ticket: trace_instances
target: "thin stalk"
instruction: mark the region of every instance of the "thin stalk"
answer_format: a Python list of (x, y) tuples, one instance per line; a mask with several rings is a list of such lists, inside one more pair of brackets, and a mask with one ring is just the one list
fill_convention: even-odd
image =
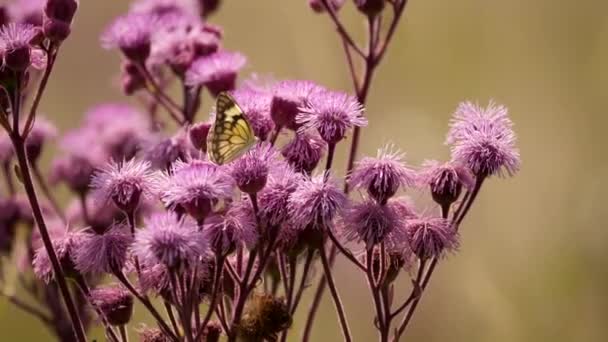
[(119, 330), (122, 342), (127, 342), (129, 341), (128, 336), (127, 330), (126, 329), (126, 325), (121, 325), (119, 328)]
[(305, 260), (298, 289), (293, 300), (290, 310), (291, 315), (294, 315), (300, 301), (305, 288), (306, 288), (306, 283), (312, 263), (314, 256), (314, 251), (309, 250)]
[(15, 134), (10, 134), (18, 161), (24, 187), (37, 225), (46, 251), (51, 262), (52, 268), (62, 296), (69, 314), (77, 341), (82, 342), (86, 342), (86, 336), (79, 313), (71, 296), (63, 270), (56, 255), (44, 218), (34, 186), (28, 161), (25, 148), (25, 140), (21, 137)]
[[(26, 139), (32, 129), (38, 107), (48, 83), (49, 78), (52, 72), (58, 54), (58, 50), (52, 43), (47, 52), (47, 64), (37, 90), (25, 124), (23, 136), (24, 140)], [(14, 129), (18, 130), (17, 125)]]
[(145, 78), (149, 86), (146, 86), (145, 88), (155, 100), (163, 106), (167, 111), (170, 115), (173, 120), (180, 126), (184, 125), (184, 120), (182, 119), (184, 115), (180, 106), (175, 103), (163, 90), (156, 82), (154, 78), (145, 65), (139, 64), (138, 66), (142, 74)]
[(42, 174), (37, 163), (32, 163), (32, 172), (40, 188), (47, 199), (50, 203), (53, 209), (60, 219), (65, 223), (66, 219), (64, 214), (56, 199), (50, 190), (43, 175)]
[(376, 313), (377, 326), (380, 331), (387, 329), (386, 318), (384, 315), (383, 306), (378, 289), (373, 269), (373, 257), (374, 249), (368, 249), (366, 255), (366, 275), (369, 288), (372, 295), (374, 306)]
[(85, 223), (85, 224), (89, 225), (91, 221), (90, 222), (90, 217), (87, 204), (86, 198), (86, 194), (82, 193), (80, 193), (78, 197), (79, 197), (79, 200), (81, 207), (83, 219)]
[(169, 317), (170, 322), (175, 334), (179, 336), (179, 330), (175, 316), (172, 308), (170, 304), (167, 300), (164, 300), (163, 302), (165, 309), (166, 312)]
[(325, 250), (322, 247), (320, 250), (321, 259), (324, 271), (328, 286), (332, 295), (336, 309), (340, 322), (345, 342), (351, 342), (352, 340), (349, 327), (340, 297), (339, 296), (331, 271), (331, 267)]
[(119, 342), (119, 340), (117, 336), (107, 320), (106, 316), (104, 314), (91, 300), (91, 294), (90, 289), (84, 277), (80, 275), (75, 279), (76, 284), (83, 294), (89, 303), (89, 304), (94, 310), (103, 324), (104, 326), (107, 337), (112, 341)]
[(211, 318), (216, 306), (218, 299), (221, 294), (219, 290), (221, 279), (224, 261), (225, 258), (221, 255), (217, 255), (216, 258), (216, 263), (214, 273), (214, 279), (209, 308), (202, 322), (195, 338), (195, 341), (198, 341), (202, 335), (207, 325)]

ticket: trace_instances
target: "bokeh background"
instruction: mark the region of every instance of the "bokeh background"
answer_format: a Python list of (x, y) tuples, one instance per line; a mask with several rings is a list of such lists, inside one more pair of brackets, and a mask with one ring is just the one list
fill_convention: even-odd
[[(510, 179), (490, 179), (463, 226), (461, 251), (442, 262), (404, 340), (415, 341), (608, 341), (608, 210), (604, 207), (608, 190), (607, 124), (608, 92), (608, 2), (596, 0), (566, 1), (410, 0), (404, 19), (373, 84), (367, 109), (370, 125), (363, 132), (361, 153), (371, 154), (390, 141), (408, 153), (410, 163), (417, 166), (426, 158), (446, 159), (449, 153), (443, 143), (450, 115), (460, 101), (468, 99), (485, 104), (490, 98), (508, 106), (518, 134), (523, 164), (520, 174)], [(333, 88), (351, 90), (351, 82), (344, 61), (342, 49), (329, 18), (309, 11), (305, 0), (227, 1), (211, 21), (224, 27), (226, 48), (240, 50), (250, 58), (248, 71), (280, 78), (308, 78)], [(109, 21), (128, 7), (128, 1), (82, 1), (71, 37), (64, 46), (41, 109), (64, 130), (76, 126), (82, 113), (90, 106), (107, 101), (128, 101), (115, 86), (120, 56), (100, 49), (98, 35)], [(356, 341), (371, 341), (377, 339), (372, 324), (372, 310), (364, 278), (343, 261), (337, 263), (338, 281)], [(42, 341), (51, 338), (40, 323), (0, 299), (0, 327), (3, 341)], [(313, 341), (337, 341), (342, 340), (332, 304), (326, 295), (313, 335)], [(361, 39), (364, 31), (362, 17), (350, 5), (341, 14), (348, 26)], [(203, 118), (211, 107), (207, 101), (199, 118)], [(339, 169), (343, 169), (346, 153), (342, 149)], [(402, 279), (404, 296), (408, 279)]]

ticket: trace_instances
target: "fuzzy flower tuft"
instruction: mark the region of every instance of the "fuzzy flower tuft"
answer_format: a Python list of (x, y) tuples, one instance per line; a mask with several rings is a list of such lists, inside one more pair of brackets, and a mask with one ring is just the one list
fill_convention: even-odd
[(225, 213), (212, 216), (207, 220), (203, 230), (205, 231), (215, 253), (227, 253), (233, 250), (239, 245), (243, 244), (250, 248), (254, 246), (258, 239), (257, 224), (251, 203), (246, 197), (239, 201), (234, 202)]
[(110, 285), (93, 289), (90, 297), (92, 304), (102, 312), (110, 325), (117, 326), (122, 326), (128, 324), (132, 317), (134, 300), (133, 297), (129, 291), (119, 286)]
[(133, 212), (139, 206), (141, 198), (148, 199), (152, 197), (155, 184), (155, 178), (154, 174), (150, 169), (150, 163), (145, 161), (139, 161), (132, 159), (128, 161), (118, 162), (111, 162), (102, 170), (95, 173), (91, 182), (91, 187), (96, 190), (95, 195), (98, 200), (104, 203), (111, 199), (118, 208), (126, 212)]
[(120, 272), (124, 266), (127, 259), (127, 253), (132, 241), (132, 236), (125, 225), (121, 224), (115, 224), (109, 230), (100, 234), (94, 231), (87, 233), (83, 233), (81, 239), (74, 252), (74, 261), (77, 269), (84, 274), (99, 274)]
[(342, 210), (347, 203), (347, 199), (345, 195), (338, 187), (329, 174), (323, 174), (301, 181), (298, 185), (296, 189), (289, 198), (288, 207), (292, 224), (298, 229), (303, 229), (310, 228), (322, 230), (329, 229), (333, 226), (333, 222), (336, 217)]
[(258, 195), (258, 199), (261, 204), (259, 213), (263, 221), (275, 226), (283, 225), (289, 218), (289, 199), (298, 187), (298, 184), (305, 179), (301, 174), (294, 172), (292, 168), (288, 167), (284, 167), (276, 170), (270, 174), (266, 186)]
[(145, 142), (143, 150), (143, 156), (145, 160), (149, 161), (153, 169), (165, 170), (169, 170), (174, 163), (179, 160), (186, 160), (194, 149), (183, 132), (181, 132), (171, 137), (165, 137), (157, 136), (151, 137)]
[(282, 154), (288, 163), (293, 166), (296, 171), (308, 174), (314, 170), (320, 161), (325, 150), (326, 144), (322, 139), (315, 135), (306, 132), (304, 133), (297, 133), (292, 141), (291, 141), (281, 149)]
[(244, 88), (242, 89), (235, 90), (232, 94), (246, 115), (256, 137), (263, 141), (267, 139), (274, 128), (274, 123), (270, 116), (270, 108), (272, 99), (271, 94), (265, 91)]
[(404, 154), (397, 151), (392, 151), (389, 146), (379, 150), (376, 158), (368, 157), (364, 158), (356, 164), (355, 168), (349, 178), (350, 185), (366, 190), (370, 196), (380, 203), (384, 202), (394, 195), (403, 186), (411, 186), (415, 185), (416, 177), (416, 173), (405, 165), (404, 160)]
[[(71, 231), (61, 223), (57, 221), (51, 221), (47, 223), (51, 237), (51, 241), (55, 252), (64, 272), (67, 277), (72, 277), (78, 274), (73, 261), (75, 250), (79, 243), (82, 237), (82, 233), (75, 231)], [(33, 269), (36, 276), (48, 284), (54, 277), (54, 271), (48, 254), (45, 248), (41, 243), (37, 243), (37, 248), (35, 251), (33, 262)]]
[(447, 220), (442, 218), (424, 217), (423, 218), (413, 219), (408, 221), (407, 228), (410, 246), (414, 254), (422, 260), (442, 257), (446, 251), (452, 251), (458, 248), (458, 235), (452, 224)]
[(0, 28), (0, 55), (4, 61), (5, 66), (14, 71), (24, 71), (31, 65), (32, 59), (31, 55), (32, 51), (31, 42), (36, 38), (40, 31), (35, 26), (28, 24), (11, 23)]
[(304, 131), (310, 129), (316, 129), (319, 133), (322, 139), (329, 144), (335, 144), (344, 139), (348, 130), (356, 126), (362, 127), (367, 125), (367, 121), (363, 116), (364, 107), (354, 97), (343, 92), (325, 91), (312, 95), (296, 117), (296, 123), (302, 125), (298, 131)]
[(220, 51), (207, 56), (201, 57), (194, 61), (186, 73), (186, 84), (193, 86), (198, 86), (203, 85), (207, 87), (210, 92), (214, 97), (223, 91), (235, 90), (236, 81), (238, 72), (244, 67), (247, 61), (246, 57), (240, 53), (236, 52)]
[(513, 124), (508, 115), (507, 107), (490, 102), (486, 109), (469, 102), (465, 102), (460, 104), (453, 116), (445, 144), (451, 145), (452, 156), (453, 160), (468, 167), (476, 176), (481, 177), (496, 175), (502, 176), (507, 175), (512, 176), (519, 170), (520, 164), (519, 150), (515, 147), (516, 137), (512, 129)]
[(299, 112), (299, 108), (303, 107), (309, 101), (310, 97), (320, 92), (324, 91), (324, 88), (311, 81), (297, 80), (285, 80), (273, 85), (272, 92), (273, 97), (271, 103), (271, 116), (276, 126), (283, 127), (293, 130), (297, 130), (296, 117)]
[(191, 216), (198, 220), (204, 219), (210, 212), (213, 204), (219, 200), (230, 199), (232, 196), (234, 183), (230, 175), (225, 172), (223, 168), (208, 162), (202, 161), (192, 161), (188, 163), (177, 162), (172, 169), (172, 173), (165, 173), (159, 187), (161, 200), (169, 207), (174, 208), (180, 206), (186, 210)]
[(178, 219), (176, 214), (170, 212), (163, 214), (156, 214), (146, 220), (144, 229), (137, 230), (133, 247), (134, 252), (142, 263), (150, 267), (157, 264), (163, 264), (169, 269), (177, 269), (190, 266), (196, 264), (201, 257), (205, 256), (208, 250), (208, 244), (204, 236), (198, 229), (196, 222), (189, 218), (185, 217)]
[(383, 242), (390, 247), (395, 247), (407, 242), (406, 227), (406, 217), (401, 215), (401, 207), (397, 205), (392, 201), (384, 205), (379, 204), (375, 201), (371, 200), (365, 200), (364, 202), (355, 204), (346, 210), (344, 216), (344, 233), (346, 238), (350, 240), (358, 240), (364, 242), (368, 250)]
[(277, 151), (269, 144), (260, 144), (249, 151), (242, 157), (238, 159), (230, 165), (232, 175), (236, 183), (240, 190), (248, 194), (254, 194), (263, 189), (266, 184), (268, 175), (271, 169), (278, 166), (281, 162)]
[(155, 28), (155, 22), (159, 19), (155, 15), (144, 13), (130, 13), (119, 17), (107, 27), (101, 37), (102, 46), (107, 49), (119, 48), (128, 59), (139, 62), (145, 61), (149, 57), (151, 49), (152, 30)]

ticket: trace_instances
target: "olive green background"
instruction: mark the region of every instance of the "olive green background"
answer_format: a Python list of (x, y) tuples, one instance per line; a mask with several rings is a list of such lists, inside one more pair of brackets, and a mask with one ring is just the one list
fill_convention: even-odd
[[(373, 83), (367, 109), (370, 125), (362, 132), (362, 153), (371, 154), (390, 141), (408, 153), (410, 163), (418, 166), (425, 158), (448, 158), (448, 149), (442, 144), (450, 115), (460, 101), (468, 99), (485, 104), (490, 98), (508, 106), (518, 134), (523, 163), (520, 173), (512, 179), (490, 179), (463, 227), (461, 251), (442, 262), (404, 340), (413, 341), (608, 341), (608, 216), (604, 204), (608, 187), (604, 178), (608, 172), (606, 125), (608, 70), (608, 2), (596, 0), (564, 1), (410, 0), (404, 19)], [(224, 27), (226, 48), (240, 50), (251, 59), (247, 71), (282, 78), (312, 79), (332, 88), (351, 90), (351, 83), (340, 44), (328, 17), (311, 13), (304, 0), (230, 0), (211, 21)], [(64, 130), (75, 126), (86, 107), (106, 101), (125, 100), (116, 87), (119, 55), (99, 48), (99, 33), (112, 17), (127, 9), (126, 1), (82, 1), (71, 38), (66, 42), (41, 109)], [(371, 304), (363, 277), (345, 262), (337, 263), (337, 284), (342, 294), (356, 341), (375, 341)], [(50, 337), (41, 324), (0, 299), (0, 333), (3, 341), (43, 341)], [(313, 341), (341, 341), (332, 303), (326, 297), (313, 334)], [(363, 38), (363, 21), (350, 2), (341, 15), (357, 37)], [(424, 210), (432, 207), (422, 194), (411, 193)], [(346, 141), (339, 152), (340, 171), (344, 166)], [(207, 101), (201, 117), (211, 108)], [(403, 296), (408, 279), (402, 279)]]

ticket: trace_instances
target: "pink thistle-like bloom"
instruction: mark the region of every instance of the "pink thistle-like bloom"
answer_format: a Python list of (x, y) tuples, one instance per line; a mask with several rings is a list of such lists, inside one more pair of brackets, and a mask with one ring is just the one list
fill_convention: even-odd
[(301, 174), (297, 173), (290, 167), (285, 166), (277, 169), (269, 175), (266, 185), (258, 195), (258, 200), (260, 204), (260, 210), (259, 214), (263, 221), (273, 226), (278, 226), (288, 221), (290, 215), (289, 206), (289, 200), (298, 187), (299, 183), (305, 179)]
[(299, 127), (296, 123), (296, 117), (299, 112), (299, 108), (304, 107), (311, 97), (316, 94), (325, 90), (324, 88), (310, 81), (298, 80), (287, 80), (276, 83), (272, 88), (272, 97), (270, 113), (275, 125), (279, 127), (284, 127), (295, 131)]
[(439, 258), (443, 256), (446, 251), (452, 251), (457, 249), (458, 245), (458, 235), (453, 225), (447, 219), (428, 217), (424, 217), (416, 219), (412, 219), (407, 222), (407, 228), (410, 247), (415, 255), (422, 260), (433, 258)]
[(150, 168), (150, 163), (146, 161), (140, 161), (133, 159), (128, 161), (116, 162), (111, 162), (103, 169), (95, 173), (92, 178), (91, 186), (95, 191), (95, 195), (98, 201), (105, 203), (111, 199), (118, 208), (126, 212), (132, 212), (136, 210), (140, 203), (141, 198), (148, 199), (153, 196), (156, 179), (154, 172)]
[(26, 149), (28, 158), (32, 161), (37, 161), (41, 154), (44, 144), (49, 140), (56, 138), (58, 133), (57, 128), (49, 121), (44, 118), (45, 117), (38, 116), (27, 138), (26, 145)]
[(200, 258), (204, 257), (208, 251), (208, 243), (202, 232), (200, 232), (195, 221), (187, 217), (178, 218), (176, 214), (168, 211), (167, 213), (154, 215), (145, 220), (145, 227), (137, 231), (132, 249), (135, 254), (139, 259), (141, 263), (150, 267), (157, 264), (162, 264), (171, 270), (178, 269), (183, 267), (187, 268), (199, 262)]
[(368, 250), (381, 243), (385, 243), (390, 247), (394, 248), (407, 242), (406, 233), (406, 217), (401, 216), (401, 208), (392, 201), (384, 205), (372, 200), (365, 200), (364, 202), (355, 204), (349, 207), (343, 215), (344, 219), (343, 231), (347, 240), (358, 240), (364, 242)]
[[(47, 225), (51, 236), (51, 240), (53, 248), (66, 276), (71, 277), (77, 273), (73, 260), (75, 251), (82, 237), (82, 233), (77, 231), (70, 231), (68, 227), (57, 221), (47, 221)], [(33, 261), (33, 271), (38, 278), (48, 284), (54, 277), (53, 267), (47, 252), (41, 241), (35, 244), (35, 241), (31, 244), (36, 248)]]
[(47, 0), (20, 0), (18, 1), (12, 1), (7, 4), (7, 9), (9, 16), (14, 22), (21, 23), (25, 23), (37, 26), (42, 25), (43, 9)]
[(224, 254), (232, 251), (239, 245), (243, 244), (249, 248), (253, 247), (258, 240), (257, 224), (251, 203), (248, 198), (243, 198), (242, 200), (234, 202), (232, 204), (225, 213), (213, 215), (206, 222), (203, 229), (206, 233), (211, 245), (215, 252)]
[(262, 190), (266, 184), (268, 175), (271, 169), (275, 167), (279, 167), (282, 162), (276, 149), (269, 144), (261, 144), (256, 146), (241, 157), (230, 164), (231, 174), (240, 190), (248, 194), (254, 194)]
[(387, 202), (398, 215), (400, 217), (404, 219), (412, 219), (420, 217), (417, 212), (413, 202), (410, 197), (406, 196), (401, 196), (399, 197), (394, 197), (387, 201)]
[(182, 132), (180, 132), (172, 137), (164, 137), (156, 136), (150, 137), (143, 143), (143, 158), (150, 162), (152, 169), (163, 170), (169, 170), (175, 162), (182, 160), (186, 160), (190, 157), (191, 153), (195, 151), (193, 147), (190, 143), (187, 136)]
[[(322, 13), (326, 11), (326, 8), (323, 2), (323, 0), (308, 0), (308, 3), (310, 7), (314, 12), (318, 13)], [(345, 0), (326, 0), (333, 11), (338, 11), (342, 7), (345, 2)]]
[(316, 168), (322, 157), (326, 147), (326, 143), (316, 135), (307, 132), (303, 133), (298, 132), (292, 140), (282, 148), (281, 153), (289, 164), (293, 166), (296, 171), (309, 174)]
[(403, 160), (405, 155), (396, 151), (391, 151), (389, 146), (378, 151), (377, 158), (366, 157), (357, 163), (348, 180), (352, 186), (366, 190), (370, 196), (380, 203), (384, 202), (394, 195), (403, 186), (414, 186), (416, 181), (416, 173), (407, 167)]
[(238, 72), (244, 67), (247, 61), (246, 57), (240, 53), (236, 52), (220, 51), (210, 55), (201, 57), (195, 60), (186, 73), (186, 84), (193, 86), (206, 86), (210, 93), (215, 97), (222, 91), (229, 91), (235, 89), (236, 81)]
[(39, 28), (29, 24), (10, 23), (10, 24), (3, 26), (0, 30), (0, 55), (4, 61), (5, 66), (14, 71), (25, 71), (31, 64), (31, 56), (32, 48), (31, 43), (40, 33)]
[(102, 46), (107, 49), (119, 48), (128, 59), (139, 62), (145, 61), (149, 57), (151, 49), (151, 43), (153, 32), (156, 26), (156, 22), (159, 18), (155, 15), (144, 13), (130, 13), (119, 17), (106, 28), (101, 37)]
[(52, 184), (56, 184), (60, 182), (66, 183), (72, 191), (81, 194), (88, 192), (89, 188), (89, 182), (97, 167), (97, 162), (82, 156), (67, 155), (59, 159), (54, 160), (52, 166), (50, 180)]
[(91, 231), (83, 234), (74, 251), (73, 258), (77, 269), (84, 274), (98, 274), (108, 273), (112, 274), (121, 271), (126, 262), (128, 254), (128, 250), (133, 240), (127, 226), (123, 224), (114, 224), (110, 229), (104, 232)]
[(347, 202), (347, 198), (329, 175), (321, 174), (301, 181), (289, 199), (288, 205), (291, 223), (298, 229), (302, 229), (311, 228), (321, 230), (330, 229), (336, 216), (340, 214)]
[(473, 176), (469, 170), (464, 167), (450, 162), (442, 164), (437, 161), (432, 160), (424, 162), (423, 169), (419, 175), (419, 180), (424, 187), (429, 186), (434, 200), (439, 204), (444, 206), (448, 206), (457, 200), (461, 193), (463, 186), (468, 189), (472, 189), (475, 181)]
[(115, 285), (111, 285), (109, 286), (99, 287), (92, 290), (90, 297), (92, 304), (102, 312), (110, 325), (117, 326), (123, 326), (129, 323), (132, 317), (134, 300), (133, 295), (123, 287)]
[(270, 116), (270, 106), (272, 98), (270, 94), (267, 92), (249, 89), (238, 89), (232, 93), (232, 94), (239, 105), (244, 112), (254, 132), (255, 136), (262, 140), (266, 140), (274, 128), (274, 124)]
[(210, 213), (213, 204), (220, 200), (230, 199), (233, 194), (234, 181), (222, 168), (208, 162), (200, 161), (193, 161), (189, 163), (177, 163), (173, 168), (171, 173), (165, 173), (159, 187), (160, 199), (170, 208), (182, 207), (193, 217), (197, 220), (202, 220)]
[(520, 164), (519, 150), (515, 147), (516, 137), (512, 129), (513, 123), (508, 117), (508, 111), (506, 107), (491, 102), (486, 108), (482, 108), (469, 102), (465, 102), (460, 104), (453, 116), (445, 143), (451, 145), (452, 159), (457, 162), (468, 167), (477, 177), (484, 177), (494, 175), (504, 176), (505, 174), (512, 176), (519, 170)]
[(367, 121), (363, 116), (364, 107), (354, 97), (343, 92), (325, 91), (312, 95), (300, 112), (296, 118), (296, 123), (302, 125), (298, 130), (302, 132), (309, 129), (314, 129), (318, 131), (321, 138), (329, 144), (335, 144), (344, 139), (348, 130), (356, 126), (362, 127), (367, 125)]

